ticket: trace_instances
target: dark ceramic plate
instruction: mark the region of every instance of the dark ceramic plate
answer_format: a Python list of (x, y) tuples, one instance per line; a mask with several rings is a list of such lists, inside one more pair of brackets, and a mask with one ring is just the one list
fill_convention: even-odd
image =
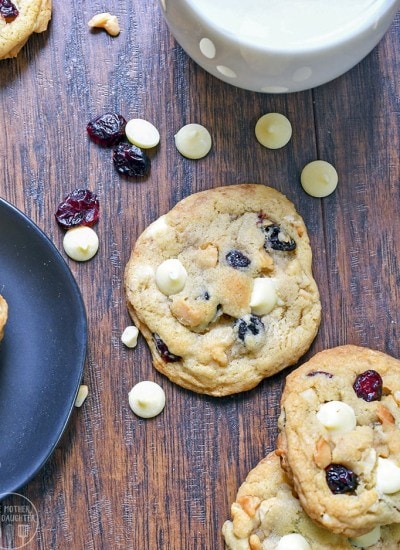
[(86, 354), (87, 336), (86, 314), (80, 291), (68, 266), (54, 245), (40, 229), (20, 211), (0, 198), (0, 292), (9, 304), (9, 316), (3, 340), (0, 344), (0, 498), (19, 489), (38, 473), (54, 450), (68, 422), (81, 381)]

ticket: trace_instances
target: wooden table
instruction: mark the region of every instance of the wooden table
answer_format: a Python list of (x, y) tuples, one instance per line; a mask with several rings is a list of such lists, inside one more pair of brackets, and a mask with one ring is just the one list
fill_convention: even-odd
[[(119, 337), (129, 322), (123, 287), (123, 271), (136, 237), (152, 221), (192, 192), (240, 182), (261, 182), (278, 188), (296, 204), (308, 227), (314, 254), (314, 273), (322, 294), (323, 318), (320, 331), (305, 359), (321, 349), (347, 343), (369, 346), (400, 357), (399, 328), (400, 294), (399, 278), (400, 130), (400, 14), (379, 46), (347, 75), (314, 90), (288, 95), (265, 95), (236, 89), (205, 73), (188, 58), (169, 33), (157, 2), (109, 1), (106, 10), (119, 16), (122, 33), (114, 39), (104, 32), (90, 32), (86, 24), (94, 14), (104, 11), (104, 2), (55, 2), (53, 19), (47, 33), (32, 37), (17, 59), (0, 62), (0, 195), (30, 216), (62, 251), (62, 232), (54, 222), (54, 209), (64, 195), (76, 187), (87, 187), (98, 193), (102, 214), (97, 229), (101, 243), (98, 255), (86, 264), (66, 259), (80, 287), (88, 311), (89, 341), (83, 382), (89, 386), (89, 396), (81, 409), (76, 409), (59, 446), (44, 468), (21, 491), (38, 509), (39, 525), (37, 536), (26, 548), (51, 549), (152, 549), (175, 550), (223, 548), (220, 532), (238, 488), (250, 469), (275, 446), (280, 394), (286, 372), (267, 380), (248, 393), (218, 399), (192, 393), (175, 386), (153, 369), (148, 350), (142, 338), (134, 351), (123, 347)], [(161, 132), (161, 144), (152, 156), (151, 176), (145, 180), (131, 180), (120, 177), (113, 168), (110, 151), (88, 141), (85, 126), (90, 119), (111, 109), (129, 118), (141, 117), (152, 121)], [(304, 164), (318, 158), (331, 162), (339, 172), (340, 183), (334, 194), (322, 200), (305, 195), (298, 178)], [(163, 414), (149, 421), (136, 418), (129, 408), (127, 394), (133, 385), (144, 378), (156, 381), (165, 389), (167, 403)], [(293, 138), (285, 148), (274, 151), (263, 148), (254, 138), (254, 124), (262, 114), (273, 111), (285, 114), (293, 124)], [(213, 151), (201, 161), (185, 160), (175, 149), (174, 134), (188, 122), (203, 123), (213, 136)], [(16, 548), (18, 539), (3, 536), (1, 547)]]

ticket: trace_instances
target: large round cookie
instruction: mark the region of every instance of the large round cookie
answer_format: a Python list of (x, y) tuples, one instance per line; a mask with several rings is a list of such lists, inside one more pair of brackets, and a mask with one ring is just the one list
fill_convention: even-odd
[(0, 15), (0, 60), (15, 57), (31, 35), (31, 34), (45, 31), (51, 16), (52, 4), (52, 0), (12, 0), (12, 3), (17, 10), (18, 14), (10, 20)]
[(304, 508), (313, 519), (332, 531), (349, 536), (358, 536), (380, 525), (400, 523), (400, 361), (380, 352), (361, 347), (348, 345), (323, 351), (288, 376), (282, 397), (278, 444), (283, 466), (293, 480), (294, 487)]
[[(125, 283), (129, 310), (134, 321), (148, 342), (155, 367), (177, 384), (197, 392), (220, 396), (251, 389), (263, 379), (294, 363), (307, 351), (317, 332), (320, 320), (319, 293), (311, 271), (312, 256), (305, 224), (293, 205), (284, 195), (269, 187), (257, 184), (243, 184), (217, 188), (191, 195), (180, 202), (168, 213), (149, 226), (137, 240), (126, 268)], [(173, 259), (188, 277), (178, 273), (178, 283), (183, 282), (184, 286), (178, 293), (166, 295), (157, 281), (166, 277), (165, 261)]]
[(248, 475), (238, 491), (235, 502), (231, 506), (231, 519), (225, 522), (222, 529), (227, 549), (232, 550), (286, 550), (296, 548), (303, 550), (348, 550), (356, 548), (368, 548), (372, 550), (393, 550), (400, 546), (400, 525), (389, 526), (377, 529), (360, 539), (352, 539), (332, 533), (314, 523), (304, 511), (298, 499), (294, 496), (286, 475), (280, 466), (280, 461), (276, 453), (272, 452), (257, 465)]
[(8, 306), (6, 301), (0, 294), (0, 342), (3, 338), (4, 334), (4, 328), (6, 324), (8, 315)]

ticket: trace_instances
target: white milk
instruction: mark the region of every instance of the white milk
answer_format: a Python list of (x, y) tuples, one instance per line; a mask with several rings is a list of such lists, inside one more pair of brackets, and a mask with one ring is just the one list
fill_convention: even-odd
[(321, 42), (329, 42), (339, 39), (341, 35), (353, 27), (358, 26), (373, 11), (381, 5), (384, 0), (190, 0), (193, 9), (202, 14), (227, 33), (233, 33), (245, 41), (255, 44), (259, 43), (274, 49), (285, 49), (314, 46)]

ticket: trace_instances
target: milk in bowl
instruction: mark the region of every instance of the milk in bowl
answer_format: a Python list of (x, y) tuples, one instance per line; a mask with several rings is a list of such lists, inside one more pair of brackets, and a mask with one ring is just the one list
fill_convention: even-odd
[(400, 7), (400, 0), (160, 0), (164, 15), (170, 29), (177, 41), (196, 62), (213, 75), (233, 85), (251, 90), (270, 93), (299, 91), (325, 83), (342, 74), (359, 62), (374, 48), (386, 32)]

